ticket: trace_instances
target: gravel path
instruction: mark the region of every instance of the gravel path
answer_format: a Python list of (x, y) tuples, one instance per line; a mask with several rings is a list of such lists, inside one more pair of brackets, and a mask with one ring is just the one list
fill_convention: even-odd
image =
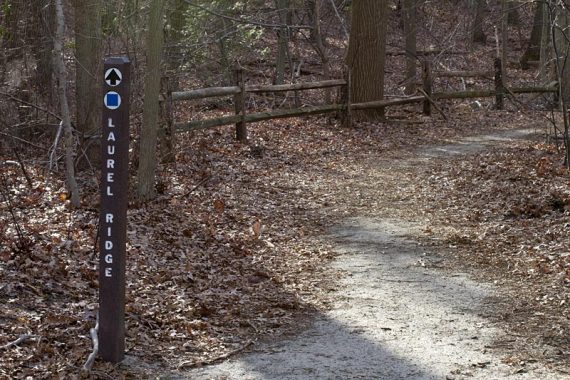
[[(219, 364), (186, 372), (169, 378), (184, 379), (238, 379), (243, 380), (280, 379), (531, 379), (552, 380), (569, 379), (567, 375), (551, 373), (536, 363), (521, 363), (520, 367), (503, 364), (500, 342), (509, 339), (486, 316), (494, 315), (501, 307), (501, 299), (493, 286), (476, 283), (465, 274), (454, 273), (438, 268), (442, 258), (434, 251), (430, 251), (412, 239), (416, 226), (396, 220), (386, 220), (355, 217), (331, 229), (330, 237), (340, 255), (333, 265), (346, 274), (333, 295), (334, 303), (329, 311), (316, 317), (310, 328), (291, 339), (257, 346), (255, 350)], [(519, 131), (468, 139), (449, 145), (422, 149), (417, 160), (427, 160), (433, 157), (471, 153), (508, 138), (522, 138), (533, 131)]]

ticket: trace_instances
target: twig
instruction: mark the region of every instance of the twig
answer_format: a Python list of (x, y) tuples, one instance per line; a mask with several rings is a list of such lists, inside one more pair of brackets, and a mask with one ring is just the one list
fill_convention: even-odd
[(247, 324), (251, 327), (253, 328), (256, 333), (259, 333), (259, 331), (257, 327), (249, 320), (247, 320)]
[(55, 164), (55, 170), (57, 171), (58, 167), (57, 166), (57, 160), (54, 161), (54, 156), (56, 152), (59, 141), (63, 127), (63, 122), (60, 122), (53, 145), (51, 151), (49, 155), (50, 158), (49, 163), (49, 170), (51, 171)]
[(115, 380), (116, 378), (102, 371), (98, 371), (94, 370), (90, 372), (92, 373), (92, 374), (100, 376), (98, 377), (103, 377), (110, 380)]
[(2, 346), (0, 346), (0, 350), (6, 350), (12, 347), (20, 344), (30, 339), (39, 337), (38, 335), (28, 334), (23, 334), (15, 340), (6, 344)]
[(220, 13), (208, 8), (194, 3), (190, 0), (185, 0), (187, 4), (191, 6), (202, 10), (215, 16), (243, 24), (254, 25), (269, 28), (276, 28), (299, 29), (312, 29), (312, 27), (307, 25), (296, 25), (276, 24), (272, 24), (256, 21), (238, 18), (233, 17), (226, 15)]
[(10, 191), (8, 187), (8, 182), (4, 173), (5, 172), (0, 172), (1, 176), (2, 183), (2, 187), (0, 189), (0, 193), (3, 197), (8, 206), (18, 238), (19, 243), (17, 245), (19, 249), (23, 249), (25, 246), (24, 234), (14, 211), (14, 206), (11, 200), (10, 195)]
[(509, 96), (507, 97), (515, 107), (524, 114), (525, 114), (524, 109), (520, 106), (524, 106), (524, 104), (516, 98), (516, 96), (509, 88), (505, 87), (503, 89), (507, 92)]
[(99, 219), (97, 219), (96, 226), (96, 232), (93, 243), (93, 249), (91, 257), (91, 260), (95, 260), (96, 256), (97, 258), (98, 250), (98, 243), (100, 234), (99, 223)]
[(80, 161), (80, 160), (84, 158), (87, 162), (90, 168), (94, 175), (96, 173), (95, 169), (89, 157), (88, 152), (89, 148), (93, 143), (91, 138), (85, 145), (80, 147), (81, 152), (76, 159), (76, 163), (77, 165)]
[(30, 189), (33, 189), (33, 182), (30, 177), (22, 160), (18, 151), (15, 146), (15, 141), (13, 137), (12, 140), (12, 149), (14, 153), (24, 176)]
[(349, 36), (344, 20), (340, 14), (338, 10), (334, 1), (335, 0), (330, 0), (331, 4), (332, 7), (336, 15), (343, 30), (346, 40), (348, 40)]
[(93, 365), (98, 353), (99, 347), (98, 333), (99, 323), (99, 317), (97, 313), (97, 319), (95, 327), (90, 329), (90, 335), (93, 342), (93, 349), (91, 353), (82, 368), (83, 370), (87, 371), (91, 371)]
[(24, 104), (37, 109), (50, 115), (54, 117), (59, 120), (62, 120), (62, 118), (56, 114), (52, 112), (47, 109), (40, 107), (34, 104), (15, 97), (12, 95), (8, 93), (1, 91), (0, 90), (0, 95), (6, 96), (7, 97), (19, 103)]
[(201, 180), (196, 186), (182, 196), (185, 197), (186, 197), (193, 193), (193, 192), (208, 181), (209, 181), (211, 177), (209, 176), (207, 176)]
[(0, 135), (6, 136), (24, 143), (39, 149), (44, 150), (50, 150), (46, 148), (46, 147), (35, 144), (26, 140), (10, 134), (4, 132), (0, 132)]
[(437, 111), (441, 114), (445, 121), (449, 121), (448, 117), (446, 115), (441, 109), (429, 95), (422, 89), (418, 89), (418, 93), (419, 92), (424, 96), (425, 96), (428, 101), (432, 104)]
[(494, 26), (495, 39), (496, 45), (496, 57), (499, 58), (501, 57), (500, 51), (500, 47), (499, 40), (498, 30), (496, 26)]
[(196, 361), (188, 361), (182, 362), (177, 366), (177, 370), (185, 368), (192, 368), (212, 364), (218, 361), (223, 360), (240, 352), (244, 350), (250, 346), (253, 345), (253, 341), (250, 340), (241, 347), (214, 358), (206, 360)]

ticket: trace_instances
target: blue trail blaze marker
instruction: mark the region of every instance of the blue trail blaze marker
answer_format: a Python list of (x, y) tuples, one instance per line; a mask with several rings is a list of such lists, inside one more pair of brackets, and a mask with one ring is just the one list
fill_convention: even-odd
[(104, 105), (109, 109), (114, 110), (119, 108), (121, 104), (121, 97), (118, 93), (113, 91), (110, 91), (105, 94), (104, 99)]
[(102, 359), (114, 363), (124, 360), (125, 342), (125, 291), (127, 214), (128, 192), (129, 110), (130, 60), (125, 57), (110, 57), (104, 61), (105, 79), (102, 119), (102, 164), (101, 177), (99, 235), (100, 239), (99, 250), (99, 352)]

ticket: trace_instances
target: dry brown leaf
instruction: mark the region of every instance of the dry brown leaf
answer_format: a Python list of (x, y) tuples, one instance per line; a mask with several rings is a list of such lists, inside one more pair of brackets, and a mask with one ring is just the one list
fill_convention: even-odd
[(259, 219), (257, 219), (252, 226), (252, 229), (254, 236), (256, 239), (260, 237), (262, 228), (262, 225)]
[(214, 206), (214, 208), (217, 212), (222, 213), (225, 209), (225, 204), (222, 200), (218, 199), (216, 199), (213, 204)]

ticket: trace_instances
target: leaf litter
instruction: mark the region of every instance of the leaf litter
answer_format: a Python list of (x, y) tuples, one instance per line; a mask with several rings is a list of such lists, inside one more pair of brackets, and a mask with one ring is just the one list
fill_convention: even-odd
[[(327, 291), (341, 274), (326, 268), (335, 254), (320, 235), (339, 218), (379, 210), (383, 203), (363, 187), (379, 187), (368, 171), (358, 167), (357, 162), (380, 154), (405, 158), (407, 149), (487, 127), (493, 128), (494, 122), (477, 127), (458, 117), (455, 124), (441, 124), (434, 130), (437, 119), (405, 129), (394, 125), (365, 123), (354, 129), (344, 129), (316, 117), (305, 123), (294, 120), (266, 123), (250, 128), (252, 146), (264, 147), (262, 156), (252, 154), (250, 146), (233, 142), (231, 128), (182, 135), (176, 163), (160, 167), (158, 183), (163, 185), (156, 200), (145, 205), (131, 204), (128, 215), (127, 272), (127, 356), (168, 369), (206, 364), (247, 348), (259, 340), (296, 331), (308, 315), (327, 306)], [(97, 305), (97, 257), (94, 247), (97, 225), (97, 189), (93, 186), (84, 197), (84, 209), (70, 211), (67, 199), (61, 199), (62, 179), (33, 166), (34, 189), (27, 188), (16, 167), (4, 171), (18, 228), (8, 215), (8, 202), (2, 202), (2, 227), (0, 307), (0, 347), (26, 334), (35, 336), (0, 352), (0, 376), (49, 378), (76, 376), (91, 350), (89, 331), (95, 324)], [(511, 272), (533, 279), (567, 270), (566, 244), (551, 239), (535, 241), (528, 251), (536, 253), (540, 244), (558, 248), (551, 255), (534, 255), (532, 261), (519, 257)], [(555, 207), (558, 216), (563, 215), (558, 202), (566, 202), (564, 171), (560, 171), (550, 151), (551, 164), (542, 164), (545, 175), (535, 174), (532, 180), (549, 186), (536, 191), (549, 195), (551, 201), (536, 207)], [(107, 364), (97, 361), (91, 376), (127, 378), (150, 376), (149, 369)], [(515, 201), (505, 212), (520, 212), (522, 216), (505, 220), (527, 226), (544, 219), (524, 217), (532, 209)], [(512, 244), (497, 220), (486, 231), (486, 236), (501, 239), (501, 257)], [(465, 195), (464, 174), (450, 164), (446, 178), (456, 174), (454, 196)], [(560, 305), (561, 293), (551, 290), (539, 305)], [(507, 178), (520, 178), (528, 162), (508, 161), (518, 169)], [(453, 189), (447, 186), (424, 190), (423, 197)], [(541, 161), (538, 144), (531, 152), (534, 168)], [(478, 158), (477, 170), (496, 159), (483, 155)], [(549, 219), (550, 237), (562, 232), (559, 226)], [(421, 181), (435, 186), (448, 182), (434, 178)], [(482, 175), (493, 176), (488, 186), (499, 179), (494, 171)], [(448, 195), (438, 201), (452, 202), (456, 199)], [(507, 184), (532, 183), (518, 180), (507, 180)], [(490, 121), (502, 117), (492, 113), (486, 116)], [(17, 229), (24, 231), (20, 242)], [(94, 182), (85, 176), (83, 184)], [(459, 210), (449, 205), (444, 210)]]
[[(81, 173), (79, 179), (84, 189), (83, 210), (71, 210), (61, 173), (49, 173), (34, 158), (25, 162), (34, 181), (31, 190), (15, 165), (3, 165), (0, 206), (0, 378), (146, 378), (178, 368), (206, 364), (247, 349), (259, 341), (298, 331), (312, 313), (327, 307), (328, 292), (342, 274), (330, 270), (326, 264), (336, 256), (321, 234), (342, 217), (360, 215), (395, 216), (405, 219), (424, 218), (427, 243), (451, 247), (449, 258), (458, 257), (454, 265), (468, 261), (488, 272), (488, 278), (511, 290), (512, 308), (503, 314), (514, 334), (524, 335), (529, 347), (549, 348), (540, 354), (561, 367), (568, 366), (568, 260), (568, 242), (563, 235), (568, 223), (568, 174), (560, 165), (561, 157), (547, 145), (515, 146), (454, 162), (433, 161), (407, 172), (398, 171), (397, 160), (409, 158), (418, 146), (447, 142), (458, 136), (473, 135), (492, 130), (521, 127), (543, 117), (542, 112), (494, 112), (488, 99), (463, 108), (450, 101), (439, 104), (452, 119), (445, 123), (439, 116), (419, 118), (417, 105), (386, 110), (391, 123), (359, 123), (355, 129), (344, 129), (324, 118), (287, 119), (250, 125), (250, 145), (236, 144), (231, 127), (179, 135), (176, 163), (158, 166), (157, 199), (143, 206), (131, 201), (128, 217), (127, 264), (127, 355), (150, 366), (111, 365), (98, 361), (89, 375), (79, 371), (93, 348), (89, 332), (96, 322), (98, 278), (96, 249), (98, 196), (96, 175)], [(418, 15), (437, 27), (419, 35), (419, 47), (430, 48), (428, 36), (451, 45), (444, 49), (468, 50), (450, 14), (457, 11), (451, 4), (436, 12), (427, 4)], [(438, 57), (443, 68), (460, 70), (492, 66), (478, 48), (471, 54)], [(380, 159), (394, 161), (394, 169), (377, 172), (362, 164)], [(395, 17), (390, 22), (389, 47), (403, 46)], [(399, 75), (386, 76), (386, 93), (399, 94), (402, 88)], [(396, 56), (386, 63), (388, 73), (403, 73), (404, 57)], [(437, 90), (460, 90), (460, 79), (438, 79)], [(510, 79), (510, 84), (533, 82), (533, 73), (518, 71)], [(523, 350), (506, 359), (520, 365)], [(448, 39), (450, 29), (458, 32), (456, 40)], [(542, 103), (533, 97), (527, 100), (539, 108)], [(203, 109), (193, 109), (194, 116), (201, 116)], [(524, 360), (541, 358), (533, 353)], [(1, 161), (11, 159), (2, 152)], [(181, 111), (180, 119), (190, 118)]]

